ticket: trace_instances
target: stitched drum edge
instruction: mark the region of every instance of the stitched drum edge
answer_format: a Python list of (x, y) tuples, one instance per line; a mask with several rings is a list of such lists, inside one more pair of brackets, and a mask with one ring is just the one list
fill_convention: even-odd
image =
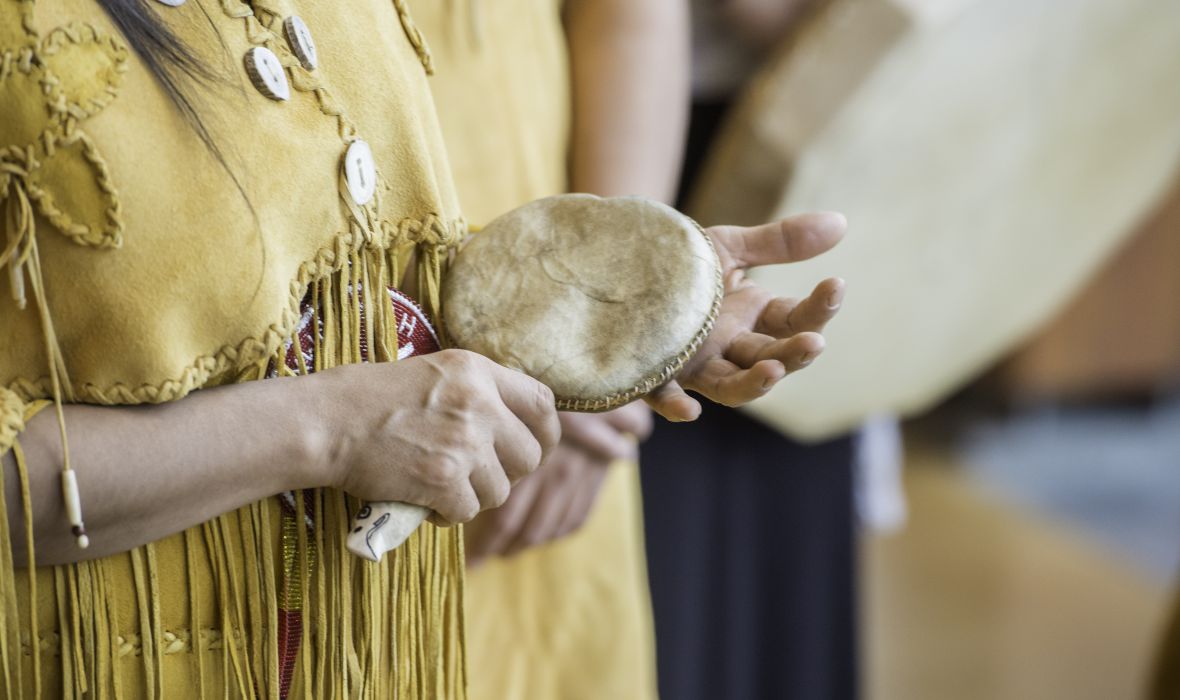
[(698, 222), (685, 215), (699, 233), (709, 244), (709, 249), (714, 252), (715, 268), (715, 293), (713, 303), (705, 322), (687, 347), (680, 353), (674, 357), (661, 369), (645, 378), (628, 390), (598, 398), (589, 399), (558, 396), (555, 400), (557, 410), (588, 413), (600, 413), (620, 407), (646, 395), (673, 379), (676, 375), (699, 349), (715, 325), (724, 295), (724, 286), (720, 261), (712, 240)]

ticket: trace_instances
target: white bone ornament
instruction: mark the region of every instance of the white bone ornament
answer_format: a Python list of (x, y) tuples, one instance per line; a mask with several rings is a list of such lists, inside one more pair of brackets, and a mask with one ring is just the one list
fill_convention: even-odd
[(355, 517), (345, 544), (351, 553), (374, 562), (380, 561), (384, 554), (397, 548), (424, 522), (431, 512), (427, 507), (397, 502), (373, 502), (364, 504)]

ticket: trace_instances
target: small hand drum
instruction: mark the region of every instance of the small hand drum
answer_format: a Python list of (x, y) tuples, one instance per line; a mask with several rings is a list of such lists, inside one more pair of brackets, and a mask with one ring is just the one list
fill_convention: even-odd
[[(607, 411), (642, 397), (672, 379), (704, 341), (716, 320), (723, 294), (720, 263), (709, 238), (694, 221), (662, 203), (635, 197), (605, 199), (583, 193), (544, 198), (517, 208), (491, 222), (457, 254), (443, 288), (444, 326), (451, 345), (481, 354), (502, 365), (522, 371), (552, 388), (559, 410), (587, 412)], [(426, 508), (397, 503), (369, 503), (362, 510), (348, 540), (350, 551), (373, 561), (400, 545), (429, 514)]]

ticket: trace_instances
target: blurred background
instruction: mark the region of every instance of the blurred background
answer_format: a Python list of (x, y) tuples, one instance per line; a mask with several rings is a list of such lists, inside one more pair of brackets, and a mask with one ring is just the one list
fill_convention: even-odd
[(893, 533), (867, 532), (862, 542), (862, 631), (866, 666), (865, 695), (870, 698), (1112, 698), (1173, 697), (1174, 688), (1150, 690), (1160, 671), (1180, 555), (1180, 263), (1180, 188), (1174, 188), (1050, 321), (952, 397), (906, 421), (905, 483), (909, 520)]
[[(850, 285), (845, 308), (829, 334), (829, 353), (751, 412), (757, 419), (804, 443), (828, 439), (870, 421), (886, 428), (862, 433), (857, 493), (860, 516), (858, 614), (863, 696), (879, 700), (1180, 697), (1168, 637), (1180, 552), (1180, 51), (1180, 4), (1170, 0), (826, 0), (817, 2), (695, 2), (696, 152), (691, 135), (686, 209), (704, 223), (751, 223), (798, 211), (835, 208), (850, 216), (850, 237), (830, 257), (759, 278), (786, 294), (825, 274), (843, 275)], [(890, 415), (899, 418), (904, 448), (890, 435)]]

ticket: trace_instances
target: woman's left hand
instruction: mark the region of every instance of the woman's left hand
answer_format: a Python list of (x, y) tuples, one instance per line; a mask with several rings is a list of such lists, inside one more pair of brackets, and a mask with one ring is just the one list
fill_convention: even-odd
[(604, 478), (612, 462), (638, 459), (638, 443), (648, 436), (652, 428), (651, 412), (642, 403), (636, 402), (605, 413), (595, 414), (559, 413), (562, 430), (561, 440), (542, 467), (517, 483), (503, 506), (482, 513), (464, 529), (468, 565), (475, 567), (491, 556), (511, 556), (523, 550), (566, 537), (582, 527), (590, 516)]
[(693, 391), (717, 403), (729, 406), (741, 405), (762, 396), (787, 375), (808, 365), (824, 350), (824, 340), (820, 332), (839, 309), (844, 297), (844, 281), (835, 277), (823, 281), (804, 300), (775, 296), (745, 277), (745, 270), (757, 266), (797, 262), (811, 258), (832, 248), (844, 235), (847, 221), (837, 213), (817, 213), (794, 216), (775, 223), (752, 227), (717, 226), (707, 229), (721, 261), (725, 292), (717, 322), (699, 350), (673, 380), (648, 396), (646, 400), (655, 412), (672, 421), (692, 421), (700, 415), (700, 404), (685, 392)]

